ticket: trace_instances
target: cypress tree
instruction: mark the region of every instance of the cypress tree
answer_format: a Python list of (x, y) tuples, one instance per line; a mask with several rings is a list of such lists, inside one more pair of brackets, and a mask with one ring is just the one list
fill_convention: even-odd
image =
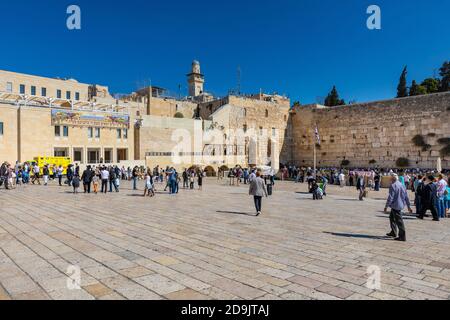
[(406, 77), (407, 73), (407, 67), (405, 66), (402, 73), (400, 77), (399, 83), (397, 89), (397, 98), (407, 97), (408, 96), (407, 81)]

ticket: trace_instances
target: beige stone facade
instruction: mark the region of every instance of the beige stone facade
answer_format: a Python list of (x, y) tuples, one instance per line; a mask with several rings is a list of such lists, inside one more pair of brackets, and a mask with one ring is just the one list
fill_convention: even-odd
[[(225, 166), (267, 164), (273, 159), (279, 160), (278, 147), (252, 148), (250, 141), (238, 142), (232, 138), (232, 130), (253, 130), (256, 135), (264, 129), (271, 134), (277, 130), (277, 136), (267, 137), (282, 145), (284, 135), (278, 136), (278, 130), (284, 132), (286, 120), (290, 105), (289, 100), (280, 96), (256, 95), (245, 97), (229, 96), (217, 99), (203, 91), (204, 77), (200, 72), (199, 62), (194, 62), (187, 83), (193, 85), (191, 93), (196, 94), (182, 99), (166, 96), (163, 88), (149, 87), (119, 98), (113, 97), (105, 86), (84, 84), (72, 79), (67, 80), (47, 78), (4, 71), (0, 71), (0, 120), (3, 132), (0, 136), (0, 158), (10, 162), (31, 160), (38, 156), (66, 156), (81, 164), (145, 162), (149, 166), (163, 166), (172, 165), (180, 169), (194, 165), (217, 167)], [(217, 128), (219, 123), (224, 140), (211, 142), (209, 137)], [(183, 134), (191, 139), (189, 144), (180, 145), (180, 137), (176, 135)], [(126, 124), (113, 123), (110, 118), (126, 117)], [(276, 156), (269, 154), (273, 149)]]
[[(437, 159), (440, 155), (440, 151), (444, 146), (438, 143), (439, 138), (450, 138), (450, 93), (435, 94), (344, 106), (330, 108), (318, 105), (296, 107), (291, 116), (293, 140), (292, 153), (293, 159), (292, 163), (309, 166), (313, 165), (314, 128), (317, 123), (321, 139), (321, 146), (317, 153), (317, 162), (320, 167), (339, 166), (343, 160), (350, 160), (350, 167), (396, 167), (397, 158), (407, 158), (412, 168), (436, 168)], [(412, 140), (416, 135), (421, 135), (429, 146), (429, 150), (422, 150), (422, 147), (415, 145)], [(450, 156), (442, 157), (444, 168), (450, 168)]]
[[(195, 61), (187, 80), (199, 87), (191, 90), (199, 96), (179, 98), (168, 96), (163, 88), (147, 87), (126, 96), (113, 97), (106, 86), (84, 84), (72, 79), (67, 80), (47, 78), (0, 71), (0, 161), (27, 161), (39, 156), (66, 156), (83, 165), (101, 163), (144, 163), (149, 166), (174, 166), (179, 169), (194, 165), (209, 166), (216, 170), (220, 167), (267, 165), (277, 168), (280, 163), (313, 166), (314, 127), (317, 123), (322, 142), (317, 154), (317, 166), (340, 166), (343, 160), (348, 160), (351, 167), (395, 167), (396, 160), (401, 157), (409, 159), (411, 167), (434, 168), (442, 147), (437, 139), (450, 137), (450, 93), (445, 93), (329, 108), (318, 105), (298, 106), (292, 109), (288, 98), (277, 95), (258, 94), (243, 96), (228, 95), (222, 98), (215, 98), (203, 91), (204, 77), (200, 72), (200, 65)], [(413, 143), (411, 138), (420, 134), (429, 146), (424, 150)], [(450, 167), (449, 156), (442, 156), (443, 167)]]

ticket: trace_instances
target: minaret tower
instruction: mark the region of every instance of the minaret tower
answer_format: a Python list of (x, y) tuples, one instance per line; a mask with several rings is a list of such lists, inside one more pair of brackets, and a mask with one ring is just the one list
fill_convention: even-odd
[(191, 73), (188, 74), (188, 80), (189, 96), (195, 97), (200, 95), (203, 94), (204, 82), (205, 82), (203, 73), (201, 75), (200, 64), (196, 59), (192, 63), (192, 68)]

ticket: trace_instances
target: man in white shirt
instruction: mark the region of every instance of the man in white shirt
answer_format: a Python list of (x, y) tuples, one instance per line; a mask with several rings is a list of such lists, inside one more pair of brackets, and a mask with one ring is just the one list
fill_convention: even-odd
[(339, 177), (340, 186), (341, 188), (345, 187), (345, 174), (342, 172), (340, 173), (338, 179)]
[(36, 179), (37, 181), (40, 186), (40, 169), (37, 163), (35, 163), (35, 165), (33, 167), (33, 174), (34, 172), (33, 178), (31, 182), (33, 183), (31, 184), (35, 184)]
[(109, 172), (106, 167), (103, 167), (101, 171), (102, 187), (101, 192), (103, 193), (107, 193), (107, 187), (109, 179)]

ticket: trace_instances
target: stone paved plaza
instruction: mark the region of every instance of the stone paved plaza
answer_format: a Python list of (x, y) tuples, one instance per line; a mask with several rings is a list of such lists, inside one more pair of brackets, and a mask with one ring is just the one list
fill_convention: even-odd
[[(252, 200), (247, 194), (247, 186), (230, 187), (225, 180), (206, 179), (203, 191), (181, 190), (177, 197), (160, 192), (155, 198), (142, 198), (142, 191), (132, 192), (129, 183), (123, 183), (120, 193), (72, 195), (69, 187), (47, 186), (29, 186), (10, 191), (0, 190), (0, 299), (326, 299), (450, 299), (450, 219), (437, 223), (430, 220), (420, 221), (411, 216), (406, 219), (408, 243), (399, 243), (383, 237), (389, 229), (388, 216), (383, 213), (386, 191), (370, 194), (370, 198), (363, 202), (356, 201), (356, 189), (329, 187), (329, 195), (324, 201), (313, 201), (306, 191), (306, 185), (289, 182), (277, 182), (274, 195), (263, 203), (263, 215), (255, 218)], [(81, 290), (68, 290), (66, 273), (72, 264), (81, 268)], [(381, 269), (381, 288), (375, 291), (367, 288), (367, 268), (373, 264)]]

